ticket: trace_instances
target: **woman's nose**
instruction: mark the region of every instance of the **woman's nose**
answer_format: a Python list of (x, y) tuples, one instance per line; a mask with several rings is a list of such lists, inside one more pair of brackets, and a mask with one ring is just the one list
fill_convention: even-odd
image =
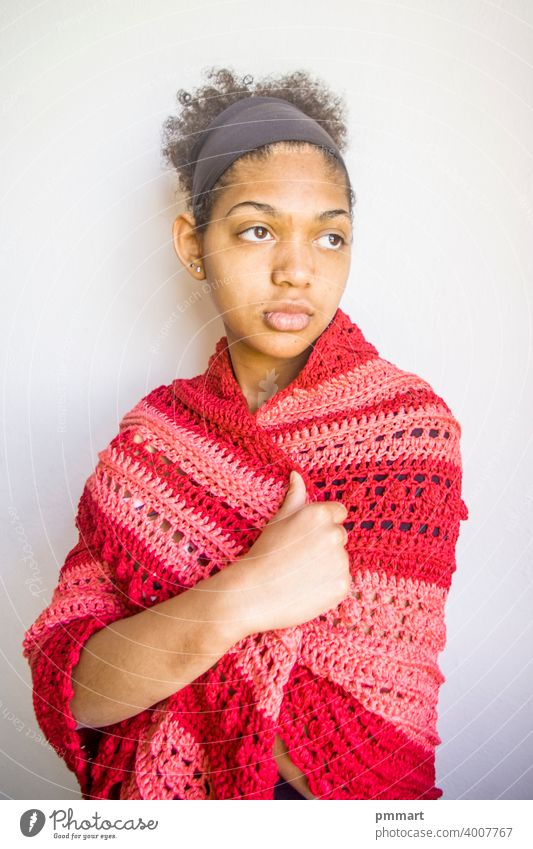
[(312, 284), (315, 271), (312, 245), (306, 240), (294, 238), (279, 241), (274, 252), (272, 272), (273, 283), (280, 284), (288, 282), (296, 286), (306, 286)]

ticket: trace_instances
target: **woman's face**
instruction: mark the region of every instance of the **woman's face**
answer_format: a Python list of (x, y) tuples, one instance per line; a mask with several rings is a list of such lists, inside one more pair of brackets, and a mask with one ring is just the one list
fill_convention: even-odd
[[(352, 233), (347, 194), (343, 174), (332, 174), (320, 150), (310, 144), (297, 152), (280, 143), (273, 154), (264, 162), (238, 160), (234, 163), (230, 185), (217, 192), (210, 220), (202, 239), (203, 266), (213, 300), (224, 323), (229, 344), (249, 348), (264, 355), (282, 359), (297, 357), (317, 339), (335, 314), (345, 287), (350, 267)], [(264, 314), (282, 308), (282, 301), (302, 301), (307, 305), (308, 319), (280, 315), (269, 320)]]

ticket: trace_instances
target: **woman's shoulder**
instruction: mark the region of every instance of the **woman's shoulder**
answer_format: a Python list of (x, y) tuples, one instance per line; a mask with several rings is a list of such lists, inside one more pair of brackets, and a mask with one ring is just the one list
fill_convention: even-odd
[(461, 435), (461, 425), (453, 409), (454, 405), (444, 398), (434, 381), (421, 373), (409, 370), (386, 358), (378, 355), (365, 363), (351, 375), (352, 391), (356, 396), (358, 406), (364, 405), (367, 415), (386, 419), (395, 424), (402, 420), (409, 422), (418, 430), (423, 427), (433, 436), (438, 426), (446, 438), (452, 436), (458, 439)]
[(147, 452), (151, 454), (162, 451), (169, 446), (173, 446), (174, 454), (178, 448), (177, 433), (186, 426), (183, 410), (173, 391), (173, 382), (158, 385), (139, 397), (137, 401), (123, 411), (118, 420), (118, 426), (97, 452), (96, 466), (93, 470), (92, 475), (99, 469), (110, 464), (119, 465), (133, 473), (137, 460)]
[(121, 440), (125, 434), (133, 429), (143, 430), (153, 430), (163, 432), (183, 422), (186, 416), (185, 406), (176, 389), (178, 385), (195, 385), (202, 375), (192, 377), (173, 379), (168, 383), (158, 385), (144, 394), (131, 406), (122, 413), (119, 419), (118, 428), (112, 440), (113, 442)]
[(456, 468), (462, 467), (461, 445), (462, 429), (460, 421), (448, 399), (444, 397), (436, 382), (425, 374), (409, 370), (381, 356), (376, 356), (365, 363), (350, 376), (352, 384), (350, 389), (352, 414), (350, 418), (358, 434), (364, 433), (365, 445), (374, 440), (379, 441), (379, 454), (384, 457), (401, 459), (407, 456), (424, 458), (424, 464), (447, 464)]
[(355, 425), (358, 435), (362, 435), (363, 449), (368, 450), (369, 443), (379, 443), (374, 453), (389, 464), (417, 468), (421, 479), (432, 469), (431, 480), (439, 482), (443, 469), (451, 475), (445, 476), (446, 486), (455, 486), (455, 496), (458, 516), (462, 519), (468, 518), (468, 509), (461, 497), (462, 460), (461, 441), (462, 428), (460, 422), (448, 402), (430, 379), (415, 372), (407, 370), (380, 355), (366, 362), (352, 377), (358, 384), (355, 390), (356, 406)]
[(106, 561), (115, 562), (120, 543), (126, 546), (126, 537), (139, 525), (150, 526), (150, 519), (169, 509), (168, 498), (171, 491), (183, 488), (195, 473), (198, 462), (194, 450), (194, 443), (187, 431), (188, 425), (182, 408), (174, 402), (172, 383), (156, 386), (144, 394), (122, 414), (114, 434), (97, 452), (96, 461), (84, 485), (78, 505), (75, 524)]
[(119, 434), (136, 423), (141, 424), (148, 424), (156, 420), (160, 420), (166, 418), (170, 419), (174, 416), (176, 405), (176, 398), (173, 390), (174, 386), (174, 381), (167, 384), (162, 384), (155, 387), (137, 400), (137, 401), (130, 409), (123, 413), (119, 423)]

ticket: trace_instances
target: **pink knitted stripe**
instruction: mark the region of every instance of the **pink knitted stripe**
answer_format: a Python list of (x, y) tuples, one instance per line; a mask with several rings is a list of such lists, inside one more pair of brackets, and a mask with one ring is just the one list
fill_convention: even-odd
[[(284, 642), (284, 631), (267, 631), (259, 635), (253, 635), (240, 641), (230, 649), (230, 655), (234, 656), (235, 661), (234, 665), (235, 671), (242, 674), (249, 684), (255, 703), (265, 716), (274, 719), (278, 716), (284, 693), (284, 688), (296, 658), (300, 637), (299, 629), (286, 629), (287, 636)], [(275, 675), (271, 673), (275, 669)]]
[[(140, 482), (134, 486), (130, 478), (121, 474), (118, 467), (112, 468), (110, 464), (102, 464), (88, 480), (86, 485), (87, 491), (103, 521), (108, 514), (128, 529), (130, 537), (138, 540), (146, 551), (162, 561), (168, 558), (185, 570), (190, 562), (186, 544), (191, 541), (197, 543), (201, 540), (209, 556), (217, 555), (229, 559), (235, 559), (240, 549), (234, 542), (230, 533), (223, 533), (218, 529), (210, 535), (206, 531), (210, 519), (203, 511), (185, 505), (178, 495), (174, 496), (144, 488)], [(167, 533), (153, 533), (160, 530), (161, 520), (154, 519), (154, 526), (143, 517), (152, 512), (156, 513), (168, 522)], [(184, 538), (175, 541), (173, 535), (178, 530)]]
[[(201, 728), (202, 719), (198, 717), (198, 706), (196, 684), (192, 684), (178, 691), (174, 696), (162, 701), (131, 718), (104, 728), (104, 737), (91, 770), (92, 793), (98, 798), (143, 799), (163, 799), (208, 798), (211, 791), (208, 764), (205, 756), (200, 756), (197, 741), (204, 737)], [(179, 717), (172, 711), (171, 702), (179, 700), (180, 710)], [(202, 775), (197, 774), (201, 766)]]
[[(265, 633), (259, 638), (246, 638), (231, 648), (229, 655), (236, 656), (230, 684), (238, 688), (245, 682), (250, 686), (254, 701), (266, 716), (277, 717), (283, 696), (283, 691), (296, 657), (320, 677), (327, 677), (352, 694), (368, 709), (397, 725), (407, 737), (430, 751), (441, 741), (436, 731), (438, 691), (444, 678), (435, 660), (445, 644), (445, 630), (442, 620), (446, 591), (440, 588), (407, 579), (395, 580), (381, 573), (356, 574), (353, 593), (337, 609), (319, 617), (299, 628)], [(406, 654), (404, 642), (412, 643), (412, 649)], [(333, 650), (340, 642), (341, 647), (336, 654)], [(276, 676), (269, 674), (271, 669), (276, 669)]]
[[(149, 522), (139, 520), (139, 511), (145, 508), (157, 512), (172, 522), (173, 517), (180, 520), (180, 528), (187, 536), (192, 535), (199, 536), (211, 523), (208, 516), (193, 504), (188, 507), (181, 492), (173, 492), (170, 484), (159, 485), (156, 493), (154, 485), (150, 481), (152, 474), (148, 468), (143, 475), (139, 474), (140, 464), (138, 460), (136, 468), (130, 468), (131, 460), (126, 462), (113, 447), (106, 456), (102, 457), (99, 466), (88, 481), (88, 488), (97, 504), (104, 510), (109, 510), (114, 517), (132, 529), (148, 543), (153, 535), (152, 531), (159, 528), (160, 522), (151, 527)], [(225, 535), (219, 532), (217, 536), (217, 544), (227, 557), (235, 556), (236, 550), (231, 542), (229, 534)], [(173, 554), (170, 535), (167, 539), (169, 553)], [(153, 540), (152, 545), (157, 549), (158, 541)], [(187, 482), (188, 487), (194, 486)]]
[(209, 767), (205, 750), (196, 740), (193, 734), (185, 730), (180, 721), (168, 714), (162, 722), (152, 725), (148, 736), (139, 746), (135, 760), (136, 784), (142, 799), (188, 799), (205, 800), (210, 798)]
[(144, 607), (171, 597), (208, 574), (213, 567), (212, 560), (219, 561), (219, 555), (213, 558), (206, 556), (200, 564), (197, 550), (192, 550), (192, 540), (184, 535), (179, 543), (174, 543), (171, 555), (167, 558), (161, 559), (162, 542), (141, 531), (148, 525), (145, 521), (140, 530), (136, 527), (132, 529), (133, 522), (122, 519), (120, 525), (113, 521), (111, 507), (99, 505), (93, 496), (95, 476), (88, 480), (80, 501), (80, 508), (85, 516), (89, 516), (92, 524), (92, 541), (101, 547), (102, 556), (115, 563), (117, 589), (131, 599), (131, 604)]
[(310, 670), (295, 664), (287, 688), (288, 698), (283, 702), (278, 732), (288, 748), (289, 757), (306, 775), (311, 792), (320, 799), (438, 799), (443, 792), (435, 786), (434, 757), (404, 735), (403, 731), (381, 717), (369, 711), (334, 682), (315, 677)]
[(394, 365), (380, 358), (373, 358), (340, 376), (326, 380), (316, 388), (298, 389), (294, 396), (290, 395), (264, 410), (260, 408), (256, 417), (262, 426), (292, 425), (306, 419), (315, 419), (318, 404), (325, 407), (332, 413), (344, 412), (348, 407), (355, 409), (393, 399), (406, 390), (427, 392), (434, 400), (435, 396), (429, 383), (420, 377), (401, 370)]
[[(379, 408), (379, 416), (383, 419), (391, 418), (399, 422), (404, 412), (404, 408), (409, 408), (414, 415), (417, 409), (422, 415), (427, 408), (435, 404), (435, 396), (424, 390), (415, 390), (396, 395), (391, 399), (383, 401)], [(300, 433), (304, 439), (309, 435), (310, 427), (314, 434), (327, 430), (339, 430), (339, 416), (327, 408), (319, 408), (312, 419), (307, 419), (299, 423)], [(352, 427), (359, 426), (353, 423), (361, 422), (365, 425), (376, 421), (376, 406), (372, 404), (361, 405), (358, 399), (354, 398), (351, 403), (347, 402), (344, 411), (345, 417), (343, 421), (352, 421)], [(294, 436), (294, 428), (290, 428), (286, 425), (272, 425), (269, 429), (269, 436), (277, 442), (285, 438), (289, 431)], [(442, 410), (445, 416), (449, 415), (447, 409), (443, 405)]]
[[(335, 611), (317, 618), (303, 627), (299, 658), (317, 676), (330, 679), (358, 699), (366, 709), (381, 716), (402, 730), (406, 737), (431, 752), (441, 742), (436, 730), (439, 686), (445, 681), (437, 663), (438, 655), (445, 645), (445, 630), (443, 615), (446, 591), (430, 584), (416, 583), (408, 579), (396, 580), (380, 572), (356, 574), (353, 592)], [(340, 645), (337, 655), (332, 654), (334, 645)]]
[(60, 580), (54, 592), (50, 605), (44, 609), (24, 635), (23, 646), (23, 655), (31, 661), (42, 652), (45, 640), (56, 627), (60, 631), (70, 623), (89, 616), (97, 618), (103, 625), (132, 613), (133, 607), (129, 599), (124, 598), (117, 594), (113, 581), (114, 573), (106, 563), (94, 557), (82, 543), (78, 543), (67, 557), (65, 564), (62, 568)]
[[(160, 396), (151, 397), (151, 404), (143, 400), (128, 414), (122, 418), (121, 430), (129, 428), (146, 436), (154, 447), (174, 463), (178, 463), (186, 473), (216, 496), (226, 501), (233, 508), (238, 508), (243, 516), (252, 523), (268, 514), (269, 505), (278, 504), (284, 484), (265, 475), (264, 467), (257, 463), (253, 464), (250, 456), (232, 451), (227, 442), (222, 442), (214, 436), (206, 438), (201, 427), (192, 428), (190, 423), (181, 424), (179, 420), (169, 421), (163, 411), (157, 406), (157, 402), (164, 406)], [(157, 433), (157, 439), (153, 438), (152, 433)]]
[[(135, 779), (129, 777), (121, 789), (119, 798), (166, 799), (273, 799), (273, 787), (278, 776), (273, 750), (275, 725), (257, 709), (247, 680), (238, 681), (230, 671), (231, 663), (226, 656), (190, 685), (158, 705), (158, 712), (139, 745), (135, 759)], [(216, 670), (222, 663), (230, 676), (218, 681)]]
[[(175, 441), (160, 443), (158, 449), (148, 435), (144, 441), (140, 427), (131, 427), (122, 431), (120, 438), (120, 451), (116, 445), (111, 452), (100, 452), (101, 465), (111, 474), (118, 468), (123, 469), (119, 457), (123, 450), (136, 456), (135, 470), (130, 466), (130, 475), (135, 471), (135, 483), (139, 478), (147, 483), (164, 479), (166, 485), (162, 495), (170, 506), (178, 499), (185, 509), (195, 510), (202, 518), (202, 524), (209, 530), (213, 522), (213, 512), (220, 510), (221, 506), (232, 509), (232, 522), (236, 510), (245, 520), (248, 527), (257, 523), (275, 509), (284, 490), (284, 482), (279, 479), (274, 483), (266, 478), (263, 472), (259, 473), (241, 463), (228, 464), (227, 477), (217, 475), (214, 457), (212, 467), (207, 457), (203, 456), (202, 465), (194, 469), (190, 467), (190, 457), (183, 447), (178, 455)], [(240, 510), (234, 502), (236, 495), (242, 499)], [(257, 509), (250, 508), (247, 501), (257, 502)], [(249, 500), (245, 494), (251, 490), (255, 495)], [(260, 500), (257, 494), (264, 491), (264, 497)]]
[[(316, 447), (325, 447), (320, 453), (320, 462), (333, 463), (339, 456), (338, 447), (341, 442), (347, 459), (354, 464), (370, 460), (405, 462), (425, 457), (451, 462), (459, 468), (460, 464), (459, 442), (460, 432), (452, 417), (439, 406), (428, 404), (423, 412), (419, 411), (386, 415), (370, 413), (369, 417), (346, 417), (340, 426), (318, 428), (315, 424), (309, 428), (287, 433), (280, 432), (275, 439), (276, 443), (286, 451), (298, 456), (302, 455), (302, 460), (313, 466)], [(302, 454), (302, 441), (310, 448), (309, 454)], [(407, 430), (412, 432), (396, 439), (395, 434)]]
[[(171, 712), (167, 712), (167, 699), (135, 716), (104, 728), (104, 736), (91, 769), (91, 790), (94, 798), (146, 799), (187, 798), (177, 792), (178, 786), (184, 789), (188, 776), (199, 787), (189, 761), (197, 747), (194, 743), (195, 737), (202, 737), (194, 723), (194, 715), (198, 708), (194, 693), (194, 688), (189, 686), (180, 691), (180, 704), (189, 708), (191, 720), (185, 718), (181, 725), (175, 721)], [(193, 798), (207, 798), (200, 794)], [(184, 734), (184, 743), (180, 741)]]

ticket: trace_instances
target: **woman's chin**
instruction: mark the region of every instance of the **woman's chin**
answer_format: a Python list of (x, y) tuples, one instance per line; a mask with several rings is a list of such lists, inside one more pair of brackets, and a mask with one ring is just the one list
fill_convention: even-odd
[(289, 360), (299, 356), (305, 352), (314, 341), (314, 337), (309, 338), (309, 333), (297, 332), (287, 332), (267, 331), (260, 339), (254, 336), (254, 347), (266, 356), (283, 360)]

